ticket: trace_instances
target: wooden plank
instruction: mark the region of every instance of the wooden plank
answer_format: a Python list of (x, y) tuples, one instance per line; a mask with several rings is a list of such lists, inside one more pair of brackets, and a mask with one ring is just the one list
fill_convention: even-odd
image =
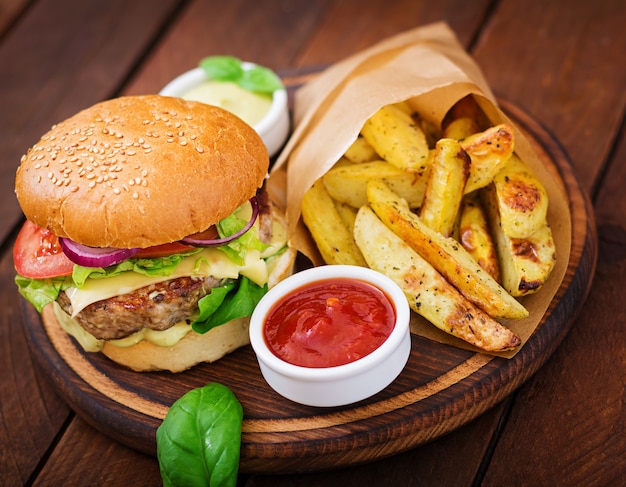
[(4, 35), (6, 30), (10, 28), (19, 16), (22, 11), (27, 7), (27, 0), (3, 0), (0, 4), (0, 38)]
[(482, 34), (473, 53), (495, 92), (526, 110), (547, 126), (567, 149), (580, 180), (588, 191), (602, 172), (626, 109), (626, 70), (617, 68), (616, 63), (626, 49), (626, 30), (623, 25), (623, 2), (619, 0), (592, 2), (561, 0), (548, 2), (519, 0), (499, 3), (492, 19)]
[(176, 76), (195, 67), (203, 57), (213, 55), (231, 55), (278, 70), (291, 67), (294, 59), (317, 27), (316, 20), (325, 14), (329, 0), (306, 2), (294, 2), (290, 0), (279, 0), (272, 2), (269, 8), (267, 3), (244, 0), (231, 0), (226, 10), (219, 2), (195, 1), (190, 3), (160, 42), (145, 64), (125, 89), (125, 94), (155, 93)]
[(3, 68), (3, 74), (0, 78), (0, 169), (0, 239), (3, 239), (22, 215), (13, 192), (15, 171), (21, 156), (50, 126), (83, 108), (114, 94), (134, 65), (148, 47), (177, 4), (174, 0), (155, 2), (145, 0), (130, 2), (123, 0), (112, 0), (108, 2), (85, 2), (81, 0), (41, 1), (33, 4), (24, 14), (14, 29), (10, 30), (0, 45), (0, 64)]
[[(442, 437), (424, 446), (416, 448), (389, 458), (349, 468), (307, 474), (254, 476), (246, 485), (257, 487), (289, 487), (295, 485), (299, 487), (343, 487), (347, 485), (379, 486), (440, 485), (463, 486), (472, 485), (479, 472), (479, 468), (488, 446), (488, 441), (476, 441), (477, 438), (488, 440), (494, 436), (496, 425), (492, 417), (502, 415), (506, 405), (506, 401), (493, 409), (492, 414), (485, 414), (452, 434)], [(468, 438), (473, 438), (475, 442), (468, 447)]]
[(158, 463), (155, 459), (123, 446), (105, 436), (96, 434), (94, 430), (84, 422), (77, 418), (72, 423), (33, 484), (34, 486), (43, 485), (104, 485), (112, 487), (141, 486), (153, 486), (162, 485)]
[(491, 2), (483, 0), (474, 2), (468, 2), (461, 0), (442, 0), (435, 2), (417, 2), (413, 0), (369, 0), (365, 9), (361, 2), (335, 2), (320, 21), (316, 34), (307, 44), (292, 65), (297, 66), (323, 66), (340, 60), (372, 45), (379, 41), (405, 30), (433, 22), (446, 21), (456, 33), (463, 45), (468, 46), (488, 12)]

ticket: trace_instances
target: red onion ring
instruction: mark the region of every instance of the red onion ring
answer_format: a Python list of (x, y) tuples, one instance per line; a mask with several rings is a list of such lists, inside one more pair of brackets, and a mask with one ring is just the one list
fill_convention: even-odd
[(59, 237), (59, 242), (64, 253), (70, 260), (76, 264), (87, 267), (105, 267), (117, 264), (129, 258), (138, 252), (139, 248), (124, 249), (116, 248), (96, 248), (83, 245), (76, 242), (70, 239)]
[(234, 234), (227, 237), (216, 239), (197, 239), (190, 236), (182, 239), (181, 242), (198, 247), (212, 247), (224, 245), (246, 233), (253, 225), (257, 218), (259, 213), (259, 206), (256, 197), (252, 197), (249, 201), (252, 207), (252, 214), (251, 218), (245, 226), (239, 231)]

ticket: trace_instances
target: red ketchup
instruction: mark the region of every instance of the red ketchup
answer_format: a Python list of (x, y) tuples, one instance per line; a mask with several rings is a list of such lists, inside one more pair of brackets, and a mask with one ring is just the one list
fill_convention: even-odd
[(367, 355), (379, 347), (390, 336), (395, 324), (395, 308), (385, 293), (377, 287), (364, 281), (338, 278), (332, 278), (313, 282), (305, 285), (287, 295), (270, 309), (266, 318), (264, 329), (264, 338), (270, 350), (282, 360), (295, 365), (313, 368), (321, 368), (342, 365), (355, 361)]

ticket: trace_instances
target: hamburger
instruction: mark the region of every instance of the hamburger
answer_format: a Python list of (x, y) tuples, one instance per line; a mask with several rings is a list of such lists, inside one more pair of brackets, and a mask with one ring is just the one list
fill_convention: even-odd
[(248, 322), (253, 309), (267, 289), (291, 272), (295, 254), (288, 246), (285, 219), (265, 189), (269, 158), (263, 141), (251, 127), (226, 110), (193, 101), (155, 95), (121, 97), (96, 104), (52, 127), (22, 158), (16, 174), (15, 192), (26, 219), (13, 246), (19, 292), (42, 313), (44, 322), (62, 326), (86, 351), (101, 352), (114, 361), (137, 371), (162, 370), (181, 372), (201, 362), (213, 362), (248, 342)]

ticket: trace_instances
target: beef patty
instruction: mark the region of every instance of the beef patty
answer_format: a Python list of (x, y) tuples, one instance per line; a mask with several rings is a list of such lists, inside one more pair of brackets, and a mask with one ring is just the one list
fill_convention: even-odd
[[(198, 301), (207, 294), (211, 288), (221, 285), (223, 281), (211, 277), (203, 278), (181, 277), (144, 287), (130, 293), (95, 302), (79, 312), (74, 318), (84, 329), (98, 339), (110, 340), (124, 338), (145, 327), (155, 330), (166, 330), (179, 321), (192, 319), (198, 310)], [(72, 315), (71, 303), (65, 292), (61, 292), (57, 301), (66, 314)]]

